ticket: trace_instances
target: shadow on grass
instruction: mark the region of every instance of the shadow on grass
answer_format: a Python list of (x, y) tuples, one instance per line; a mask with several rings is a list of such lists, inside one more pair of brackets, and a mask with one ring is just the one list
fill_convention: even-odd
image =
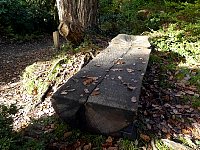
[(141, 94), (141, 98), (140, 102), (141, 106), (138, 111), (139, 112), (138, 125), (140, 132), (148, 135), (156, 139), (168, 139), (177, 142), (170, 147), (180, 146), (176, 143), (186, 144), (185, 145), (191, 148), (197, 148), (194, 144), (199, 144), (199, 139), (200, 119), (200, 108), (200, 98), (199, 96), (200, 92), (199, 88), (200, 84), (199, 82), (200, 76), (200, 69), (196, 68), (179, 67), (180, 62), (184, 63), (186, 60), (182, 57), (176, 53), (172, 52), (165, 52), (153, 51), (151, 55), (148, 67), (143, 82), (143, 86)]
[(91, 144), (100, 150), (101, 144), (106, 138), (101, 135), (94, 135), (84, 132), (82, 132), (77, 129), (73, 129), (63, 122), (55, 115), (43, 117), (39, 119), (35, 120), (31, 120), (30, 124), (26, 127), (17, 132), (12, 130), (13, 124), (12, 126), (13, 120), (10, 115), (14, 115), (17, 111), (16, 107), (13, 105), (8, 107), (1, 105), (0, 107), (1, 112), (0, 119), (1, 126), (0, 133), (0, 150), (16, 149), (25, 150), (29, 149), (36, 150), (40, 150), (44, 149), (51, 150), (57, 150), (61, 149), (70, 150), (74, 150), (81, 147), (86, 147)]

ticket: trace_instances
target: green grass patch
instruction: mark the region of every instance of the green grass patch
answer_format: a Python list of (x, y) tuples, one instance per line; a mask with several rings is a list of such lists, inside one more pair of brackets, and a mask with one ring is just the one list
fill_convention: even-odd
[(155, 142), (155, 146), (156, 146), (158, 150), (174, 150), (168, 147), (160, 140), (156, 140)]

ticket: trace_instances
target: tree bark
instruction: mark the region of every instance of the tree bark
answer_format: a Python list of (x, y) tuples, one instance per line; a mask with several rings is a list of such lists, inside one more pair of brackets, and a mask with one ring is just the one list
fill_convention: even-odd
[(97, 11), (98, 5), (97, 0), (79, 0), (78, 3), (78, 8), (77, 6), (78, 12), (78, 17), (80, 22), (84, 29), (91, 28), (95, 27), (97, 24)]
[(74, 44), (78, 44), (82, 41), (84, 32), (86, 29), (94, 27), (97, 25), (97, 17), (96, 19), (97, 13), (97, 7), (98, 5), (97, 0), (56, 0), (57, 4), (59, 18), (60, 24), (58, 28), (59, 31), (61, 35)]

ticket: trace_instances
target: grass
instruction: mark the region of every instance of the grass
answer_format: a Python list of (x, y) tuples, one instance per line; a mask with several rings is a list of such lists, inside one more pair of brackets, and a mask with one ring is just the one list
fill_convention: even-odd
[(173, 150), (165, 145), (164, 144), (161, 140), (156, 140), (155, 142), (155, 146), (156, 146), (158, 150)]
[(138, 144), (139, 143), (135, 142), (125, 139), (121, 139), (119, 142), (119, 147), (124, 150), (138, 150), (139, 148), (138, 149)]

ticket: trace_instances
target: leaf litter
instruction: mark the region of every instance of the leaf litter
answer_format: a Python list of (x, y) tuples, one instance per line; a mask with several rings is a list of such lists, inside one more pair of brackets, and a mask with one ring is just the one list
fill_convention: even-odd
[[(171, 89), (164, 89), (160, 88), (158, 84), (160, 80), (158, 70), (160, 70), (157, 65), (152, 65), (147, 71), (148, 77), (145, 78), (145, 83), (142, 89), (141, 97), (139, 102), (142, 107), (139, 108), (139, 112), (138, 121), (144, 125), (145, 128), (139, 129), (141, 133), (140, 138), (146, 142), (150, 142), (151, 140), (149, 133), (157, 133), (156, 135), (160, 138), (165, 138), (169, 140), (168, 143), (179, 136), (185, 136), (189, 137), (190, 145), (196, 146), (200, 140), (200, 119), (199, 110), (191, 108), (191, 103), (182, 104), (178, 99), (185, 95), (199, 95), (198, 91), (195, 87), (186, 85), (186, 81), (180, 82), (178, 81), (174, 84), (177, 90)], [(28, 125), (28, 121), (31, 118), (38, 118), (46, 114), (51, 115), (55, 113), (51, 105), (49, 100), (45, 100), (37, 109), (32, 111), (28, 104), (21, 112), (22, 115), (16, 119), (14, 126), (18, 126), (18, 128), (25, 127)], [(7, 84), (8, 87), (1, 87), (1, 95), (4, 101), (10, 104), (13, 103), (19, 102), (19, 104), (25, 105), (31, 102), (33, 96), (38, 94), (28, 95), (23, 95), (23, 93), (20, 89), (22, 84), (16, 82), (17, 84), (13, 86), (13, 84)], [(90, 143), (78, 140), (71, 145), (55, 142), (53, 147), (62, 148), (77, 149), (75, 148), (91, 149), (92, 145)], [(22, 68), (28, 64), (24, 63), (26, 59), (31, 60), (29, 56), (24, 58), (20, 57), (20, 59), (15, 59), (11, 56), (9, 58), (19, 62), (11, 64), (21, 64), (18, 66)], [(89, 78), (85, 77), (85, 85), (89, 85), (98, 80), (98, 78), (94, 77)], [(106, 140), (107, 147), (111, 149), (117, 149), (116, 143), (112, 142), (111, 141), (109, 136), (109, 140)], [(29, 55), (34, 57), (32, 60), (36, 58), (40, 58), (41, 53), (35, 51)], [(54, 124), (49, 127), (43, 129), (50, 132), (55, 128)], [(63, 132), (63, 134), (66, 138), (71, 136), (71, 131), (68, 132)], [(174, 78), (172, 77), (174, 74), (170, 72), (170, 82), (172, 82)], [(8, 63), (4, 67), (10, 67), (10, 61), (2, 61)], [(12, 75), (8, 75), (6, 78), (1, 80), (6, 82), (7, 78), (13, 77)], [(137, 102), (135, 98), (132, 98), (133, 102)], [(96, 90), (97, 93), (93, 95), (98, 95), (99, 90)], [(122, 77), (119, 76), (118, 79), (122, 80)], [(11, 74), (8, 68), (7, 69), (9, 74)], [(50, 53), (48, 48), (47, 53), (48, 54)], [(64, 68), (69, 66), (63, 65)], [(18, 73), (14, 73), (15, 77)], [(121, 61), (120, 64), (124, 64)], [(1, 79), (4, 76), (0, 76)], [(18, 78), (16, 78), (12, 81), (14, 81)], [(185, 80), (189, 80), (186, 77)], [(49, 146), (52, 144), (50, 142)], [(46, 55), (46, 52), (43, 53)], [(179, 145), (174, 143), (172, 144)], [(101, 146), (104, 148), (104, 145)]]

